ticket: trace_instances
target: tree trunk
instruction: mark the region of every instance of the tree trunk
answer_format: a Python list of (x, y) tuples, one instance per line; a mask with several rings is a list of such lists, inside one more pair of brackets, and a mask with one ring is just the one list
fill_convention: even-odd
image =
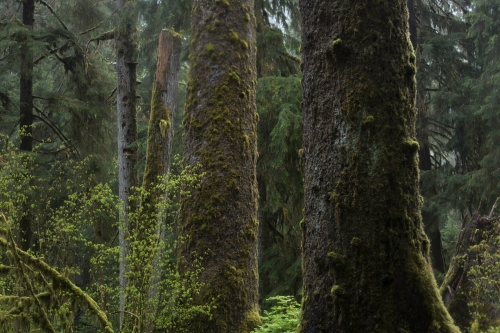
[[(497, 326), (496, 322), (498, 317), (498, 288), (497, 284), (498, 278), (497, 258), (498, 254), (498, 240), (500, 233), (498, 216), (494, 217), (482, 216), (476, 213), (470, 219), (463, 227), (458, 240), (455, 254), (440, 289), (441, 296), (447, 308), (459, 327), (465, 331), (469, 330), (475, 320), (478, 329), (485, 331), (492, 325)], [(481, 316), (475, 315), (474, 310), (480, 310)]]
[(141, 203), (139, 220), (134, 223), (130, 223), (129, 232), (131, 236), (129, 262), (131, 266), (128, 275), (129, 279), (127, 289), (126, 310), (137, 315), (137, 317), (125, 317), (124, 332), (151, 332), (154, 328), (154, 317), (157, 309), (151, 304), (147, 304), (158, 292), (157, 284), (159, 281), (158, 242), (164, 234), (165, 228), (158, 217), (159, 209), (158, 204), (164, 194), (158, 186), (160, 177), (168, 173), (171, 161), (171, 155), (173, 136), (173, 119), (177, 105), (178, 79), (180, 67), (181, 39), (180, 35), (170, 30), (162, 30), (159, 39), (157, 66), (153, 87), (150, 118), (149, 123), (146, 161), (143, 184), (145, 194)]
[(408, 15), (406, 1), (396, 0), (391, 2), (302, 0), (300, 4), (302, 22), (304, 142), (305, 156), (305, 218), (303, 226), (303, 254), (304, 284), (302, 316), (299, 332), (414, 332), (443, 333), (460, 331), (454, 325), (441, 300), (431, 269), (428, 251), (429, 242), (423, 231), (420, 214), (421, 202), (418, 186), (418, 144), (415, 140), (415, 82), (416, 60), (408, 39)]
[(256, 69), (255, 65), (256, 53), (254, 5), (253, 0), (195, 0), (193, 4), (190, 54), (192, 62), (189, 78), (185, 121), (184, 166), (199, 166), (199, 171), (205, 173), (198, 188), (189, 188), (191, 196), (182, 198), (179, 222), (179, 269), (182, 277), (194, 273), (202, 266), (197, 279), (204, 284), (194, 299), (195, 304), (212, 305), (211, 318), (202, 314), (183, 323), (183, 328), (188, 332), (241, 333), (250, 332), (259, 321), (258, 299), (257, 244), (258, 223), (256, 217), (257, 201), (256, 168)]
[[(128, 227), (127, 214), (134, 205), (128, 200), (131, 188), (137, 186), (137, 177), (134, 169), (137, 161), (137, 149), (130, 145), (137, 140), (136, 107), (136, 60), (137, 46), (135, 40), (136, 26), (133, 9), (134, 1), (117, 0), (116, 3), (119, 10), (120, 20), (119, 25), (115, 31), (115, 40), (117, 51), (117, 60), (116, 64), (117, 76), (117, 105), (118, 127), (118, 174), (119, 198), (123, 205), (120, 211), (119, 243), (120, 249), (120, 266), (119, 279), (121, 292), (120, 297), (120, 310), (123, 311), (125, 303), (125, 296), (124, 292), (127, 285), (126, 272), (127, 245), (126, 234)], [(123, 320), (123, 312), (120, 312), (120, 324)]]
[[(33, 37), (31, 34), (33, 31), (35, 4), (35, 0), (26, 0), (23, 4), (23, 24), (30, 30), (30, 34), (26, 36), (21, 45), (21, 61), (20, 84), (20, 151), (32, 152), (33, 147), (33, 122), (34, 118), (33, 113), (33, 56), (32, 45)], [(32, 216), (30, 198), (28, 198), (23, 208), (23, 213), (20, 222), (20, 248), (24, 251), (28, 251), (31, 245), (32, 232), (31, 227)]]

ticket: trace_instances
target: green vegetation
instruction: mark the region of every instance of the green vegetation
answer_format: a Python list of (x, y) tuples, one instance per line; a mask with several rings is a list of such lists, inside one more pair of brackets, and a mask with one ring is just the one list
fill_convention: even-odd
[(251, 332), (253, 333), (295, 333), (299, 324), (300, 314), (300, 304), (291, 296), (275, 296), (267, 299), (266, 303), (272, 303), (270, 310), (265, 310), (261, 318), (262, 324)]

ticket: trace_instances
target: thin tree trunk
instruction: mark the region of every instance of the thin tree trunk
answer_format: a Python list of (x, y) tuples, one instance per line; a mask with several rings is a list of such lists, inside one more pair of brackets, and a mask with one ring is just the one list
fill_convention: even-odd
[[(416, 103), (417, 109), (417, 127), (416, 134), (420, 147), (418, 152), (419, 160), (419, 169), (422, 171), (428, 171), (432, 170), (431, 156), (428, 144), (428, 132), (427, 109), (425, 102), (425, 91), (419, 90), (417, 93), (417, 99)], [(440, 229), (440, 219), (437, 211), (430, 211), (422, 210), (422, 221), (424, 225), (424, 230), (430, 241), (430, 254), (433, 267), (441, 273), (445, 273), (445, 263), (443, 257), (441, 236)], [(407, 4), (409, 12), (409, 22), (410, 40), (418, 58), (419, 52), (417, 30), (417, 20), (414, 0), (407, 0)], [(426, 193), (421, 193), (424, 198), (436, 194), (434, 189)]]
[(151, 332), (154, 328), (154, 317), (156, 310), (153, 298), (157, 296), (158, 291), (157, 284), (159, 280), (159, 266), (158, 245), (166, 228), (161, 224), (162, 220), (158, 218), (158, 204), (164, 194), (158, 186), (160, 177), (168, 173), (171, 161), (171, 155), (173, 136), (173, 119), (177, 105), (178, 78), (180, 66), (181, 40), (180, 35), (170, 30), (162, 30), (159, 39), (157, 66), (153, 87), (150, 118), (149, 123), (146, 162), (143, 184), (145, 195), (141, 203), (140, 219), (135, 224), (131, 223), (129, 230), (131, 236), (129, 262), (131, 264), (126, 296), (126, 310), (137, 315), (137, 317), (126, 317), (123, 332)]
[[(20, 85), (20, 151), (32, 152), (33, 147), (33, 96), (32, 92), (33, 88), (33, 56), (32, 45), (33, 37), (28, 35), (21, 45), (21, 62)], [(32, 216), (30, 199), (29, 197), (23, 207), (23, 213), (20, 222), (20, 248), (24, 251), (28, 251), (31, 245), (32, 232), (31, 227)], [(23, 24), (29, 29), (31, 34), (33, 31), (35, 4), (35, 0), (26, 0), (23, 4)]]
[(207, 333), (248, 333), (259, 322), (258, 301), (257, 244), (258, 223), (256, 217), (257, 204), (256, 167), (256, 107), (255, 103), (256, 83), (256, 40), (254, 5), (253, 0), (195, 0), (193, 4), (191, 38), (191, 53), (192, 64), (189, 76), (185, 123), (184, 151), (184, 166), (199, 166), (199, 172), (205, 172), (199, 188), (190, 188), (191, 196), (182, 198), (179, 227), (180, 240), (178, 255), (180, 274), (185, 277), (196, 272), (201, 265), (198, 279), (202, 284), (200, 293), (194, 296), (194, 304), (211, 305), (211, 318), (202, 314), (188, 320), (180, 326), (188, 332)]
[[(117, 105), (118, 127), (118, 174), (119, 198), (123, 204), (120, 214), (119, 240), (120, 252), (120, 266), (119, 279), (121, 291), (120, 296), (120, 310), (123, 311), (125, 304), (125, 296), (124, 292), (127, 285), (126, 272), (127, 244), (126, 233), (128, 228), (127, 213), (133, 208), (133, 203), (129, 202), (129, 197), (132, 187), (137, 186), (137, 177), (134, 169), (137, 161), (137, 149), (130, 145), (137, 140), (136, 107), (136, 58), (137, 48), (135, 40), (136, 26), (133, 10), (134, 1), (117, 0), (116, 3), (119, 10), (120, 20), (119, 25), (115, 31), (115, 40), (117, 51), (117, 60), (116, 64), (117, 76)], [(120, 324), (123, 320), (123, 312), (120, 312)]]
[(428, 252), (429, 242), (423, 231), (420, 214), (421, 205), (418, 186), (418, 144), (415, 140), (415, 82), (416, 60), (408, 39), (408, 16), (406, 0), (382, 1), (355, 1), (301, 0), (303, 62), (305, 178), (305, 219), (303, 225), (303, 257), (304, 279), (303, 304), (299, 333), (334, 332), (413, 332), (441, 333), (458, 332), (442, 302), (431, 269)]

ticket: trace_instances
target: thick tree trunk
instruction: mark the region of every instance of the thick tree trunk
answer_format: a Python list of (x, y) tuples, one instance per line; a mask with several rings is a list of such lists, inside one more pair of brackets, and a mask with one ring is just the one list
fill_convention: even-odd
[(299, 332), (357, 332), (419, 332), (436, 333), (459, 332), (442, 303), (431, 269), (428, 252), (429, 242), (423, 231), (420, 214), (421, 203), (418, 188), (418, 144), (415, 140), (415, 82), (416, 60), (408, 39), (408, 15), (406, 1), (396, 0), (391, 2), (302, 0), (300, 4), (302, 20), (304, 142), (305, 156), (305, 220), (303, 226), (303, 252), (304, 286), (302, 317)]
[(183, 277), (197, 271), (198, 262), (202, 269), (198, 278), (203, 285), (199, 294), (195, 296), (194, 304), (212, 304), (211, 319), (205, 315), (200, 315), (184, 323), (183, 328), (188, 332), (241, 333), (250, 332), (259, 321), (258, 302), (257, 241), (258, 223), (256, 218), (257, 192), (255, 169), (256, 163), (256, 108), (255, 103), (256, 83), (256, 37), (253, 0), (195, 0), (193, 4), (192, 21), (191, 54), (192, 64), (189, 76), (185, 122), (184, 161), (185, 166), (197, 166), (204, 174), (199, 188), (190, 188), (191, 196), (182, 198), (179, 227), (179, 270)]
[[(121, 292), (120, 297), (120, 310), (124, 310), (125, 296), (124, 292), (127, 285), (126, 273), (127, 241), (125, 236), (128, 228), (127, 213), (134, 205), (128, 200), (132, 186), (137, 186), (137, 177), (134, 169), (137, 161), (137, 149), (130, 145), (137, 140), (136, 107), (136, 58), (137, 48), (135, 40), (136, 25), (132, 8), (134, 1), (116, 0), (117, 6), (120, 11), (120, 22), (115, 32), (115, 40), (117, 51), (117, 60), (116, 64), (117, 76), (117, 105), (118, 127), (118, 174), (119, 198), (123, 204), (120, 214), (119, 240), (120, 252), (120, 266), (119, 279)], [(123, 312), (120, 312), (120, 324), (123, 319)]]
[[(30, 34), (21, 44), (21, 61), (20, 84), (20, 150), (23, 151), (31, 152), (33, 148), (33, 126), (32, 128), (34, 118), (33, 113), (33, 57), (32, 44), (33, 38)], [(24, 251), (28, 251), (31, 245), (32, 232), (31, 227), (32, 213), (30, 207), (31, 205), (29, 197), (23, 208), (23, 214), (20, 221), (20, 248)], [(23, 24), (30, 29), (32, 34), (34, 20), (35, 0), (26, 0), (23, 4)]]
[(159, 273), (158, 242), (164, 234), (165, 226), (161, 225), (162, 220), (158, 218), (159, 209), (158, 204), (164, 194), (158, 186), (160, 177), (168, 173), (171, 161), (171, 155), (173, 136), (173, 119), (177, 105), (178, 79), (180, 67), (181, 39), (180, 35), (170, 30), (162, 30), (159, 39), (157, 67), (153, 87), (150, 118), (149, 123), (146, 161), (143, 184), (145, 195), (141, 203), (140, 217), (136, 224), (130, 223), (129, 232), (131, 237), (130, 244), (129, 262), (131, 266), (128, 273), (129, 278), (126, 296), (126, 311), (136, 314), (138, 317), (125, 317), (124, 332), (151, 332), (154, 328), (154, 316), (157, 310), (153, 305), (148, 303), (158, 292), (157, 286)]

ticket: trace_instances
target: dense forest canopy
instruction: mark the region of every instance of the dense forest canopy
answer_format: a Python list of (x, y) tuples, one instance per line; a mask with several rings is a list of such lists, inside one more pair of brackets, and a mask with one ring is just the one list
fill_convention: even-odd
[[(6, 0), (0, 3), (0, 321), (1, 332), (297, 332), (319, 332), (323, 329), (345, 332), (496, 332), (500, 331), (498, 247), (500, 233), (497, 206), (500, 194), (500, 0), (409, 0), (352, 2), (317, 0)], [(409, 311), (401, 296), (413, 304)]]

